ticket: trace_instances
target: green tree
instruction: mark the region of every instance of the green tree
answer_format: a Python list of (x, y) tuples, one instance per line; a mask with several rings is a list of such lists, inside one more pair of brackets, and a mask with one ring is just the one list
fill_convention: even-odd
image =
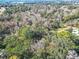
[(24, 36), (27, 36), (25, 34), (28, 30), (27, 31), (27, 27), (24, 27), (23, 29), (23, 27), (15, 33), (17, 33), (17, 35), (14, 35), (14, 34), (6, 37), (4, 40), (4, 45), (6, 46), (5, 50), (7, 51), (9, 55), (15, 55), (19, 56), (23, 54), (23, 52), (27, 50), (30, 46), (29, 43), (30, 45), (30, 40)]

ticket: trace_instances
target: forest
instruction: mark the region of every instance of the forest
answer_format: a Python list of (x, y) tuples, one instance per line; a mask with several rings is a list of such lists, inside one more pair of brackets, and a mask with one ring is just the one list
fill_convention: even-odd
[(2, 7), (4, 6), (0, 6), (0, 59), (79, 59), (79, 5), (53, 5), (47, 4), (49, 5), (39, 4), (17, 4), (17, 5)]

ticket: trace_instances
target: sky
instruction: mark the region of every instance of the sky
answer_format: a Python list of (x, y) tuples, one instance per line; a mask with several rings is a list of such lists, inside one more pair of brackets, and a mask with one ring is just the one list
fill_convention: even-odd
[[(40, 1), (40, 0), (30, 0), (30, 1)], [(11, 0), (5, 0), (5, 1), (11, 1)], [(52, 1), (52, 0), (46, 0), (46, 1)], [(23, 1), (23, 0), (18, 0), (18, 1)], [(65, 1), (69, 1), (69, 0), (65, 0)], [(74, 1), (72, 0), (72, 1)], [(16, 0), (15, 1), (16, 1)], [(64, 0), (63, 0), (64, 1)], [(70, 0), (71, 1), (71, 0)]]
[(26, 2), (24, 1), (28, 2), (26, 1), (30, 2), (34, 2), (37, 1), (35, 2), (42, 1), (79, 1), (79, 0), (0, 0), (0, 2), (11, 2), (9, 1), (18, 2)]

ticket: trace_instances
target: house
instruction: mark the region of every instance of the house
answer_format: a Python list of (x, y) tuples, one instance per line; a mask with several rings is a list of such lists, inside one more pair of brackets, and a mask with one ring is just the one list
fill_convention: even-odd
[(3, 7), (1, 7), (0, 10), (0, 14), (1, 16), (6, 9)]
[(73, 27), (72, 28), (72, 33), (79, 36), (79, 28)]

